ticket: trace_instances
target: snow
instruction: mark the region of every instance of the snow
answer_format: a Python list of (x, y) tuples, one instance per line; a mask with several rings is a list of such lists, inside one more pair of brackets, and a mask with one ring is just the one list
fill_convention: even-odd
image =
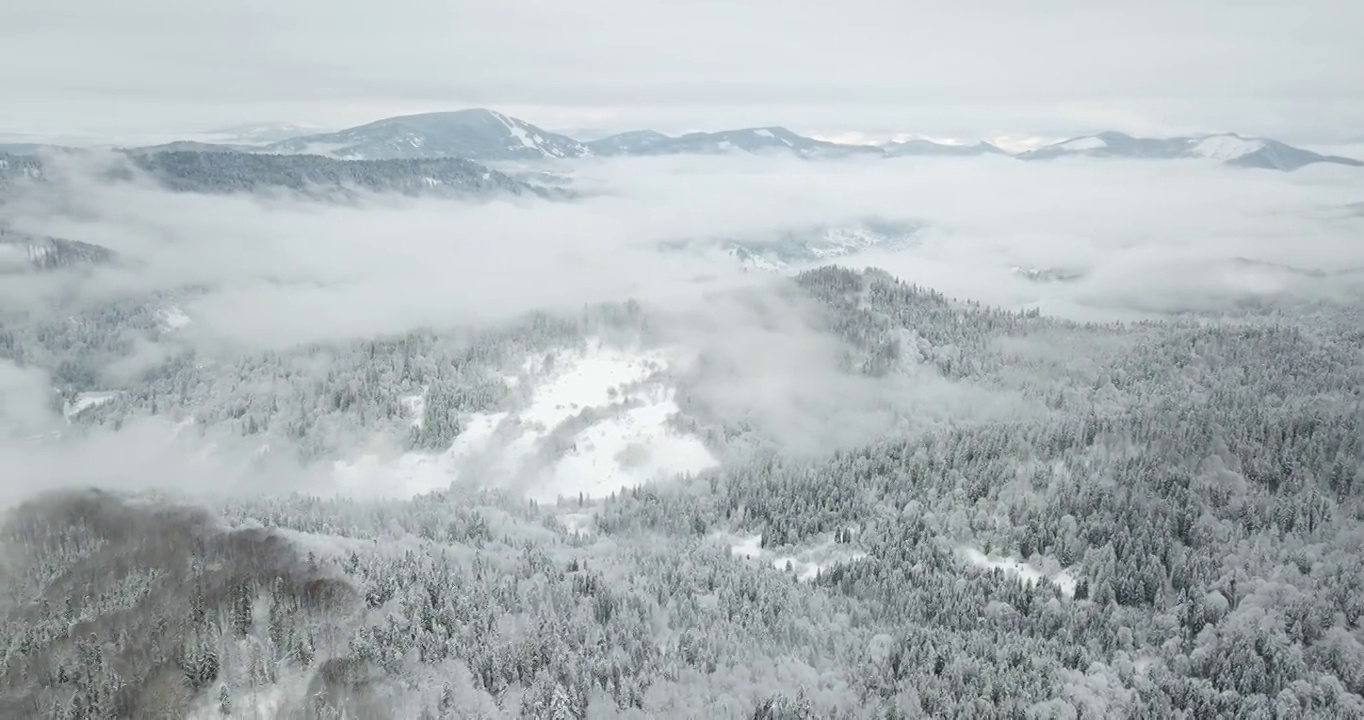
[(426, 400), (425, 395), (426, 389), (424, 388), (422, 393), (401, 398), (400, 402), (409, 416), (411, 416), (411, 426), (419, 429), (423, 427), (425, 415), (425, 410)]
[(543, 502), (583, 495), (596, 498), (653, 480), (704, 471), (718, 463), (698, 437), (675, 432), (668, 421), (678, 410), (674, 389), (654, 376), (670, 364), (663, 352), (624, 350), (593, 341), (586, 348), (526, 358), (518, 381), (506, 380), (526, 398), (522, 407), (498, 412), (474, 413), (463, 420), (463, 429), (446, 452), (440, 454), (408, 453), (387, 464), (372, 455), (334, 463), (332, 475), (342, 490), (360, 493), (379, 491), (390, 496), (410, 496), (444, 488), (464, 474), (522, 490), (527, 497)]
[(1066, 597), (1073, 597), (1078, 579), (1068, 570), (1059, 570), (1048, 573), (1029, 564), (1013, 558), (999, 558), (986, 555), (978, 550), (968, 547), (961, 547), (957, 550), (969, 564), (987, 570), (1001, 569), (1007, 574), (1016, 575), (1021, 583), (1036, 583), (1045, 577), (1058, 587)]
[(750, 267), (756, 270), (770, 272), (782, 272), (788, 269), (788, 265), (784, 262), (768, 258), (751, 251), (742, 251), (738, 248), (728, 248), (728, 254), (737, 259), (746, 269)]
[(1222, 161), (1232, 160), (1261, 150), (1265, 143), (1261, 140), (1242, 138), (1238, 136), (1228, 134), (1210, 136), (1197, 141), (1191, 149), (1194, 154), (1204, 158)]
[(1083, 151), (1099, 149), (1107, 147), (1107, 142), (1101, 138), (1095, 137), (1085, 137), (1071, 140), (1061, 144), (1059, 148), (1072, 151)]
[(534, 149), (540, 149), (540, 146), (530, 136), (525, 129), (510, 118), (500, 113), (492, 112), (491, 114), (504, 125), (509, 132), (519, 141), (522, 146)]
[(345, 142), (305, 142), (298, 150), (281, 151), (281, 154), (301, 155), (317, 155), (336, 158), (363, 159), (360, 154), (347, 154), (343, 156), (336, 154), (349, 146)]
[(160, 310), (163, 327), (166, 332), (177, 330), (185, 327), (192, 322), (191, 318), (180, 308), (175, 306), (170, 306)]
[(810, 252), (815, 258), (836, 257), (851, 254), (870, 249), (885, 242), (888, 238), (883, 234), (856, 225), (831, 228), (825, 232), (823, 239), (825, 246), (810, 247)]
[(755, 134), (763, 137), (772, 138), (776, 138), (769, 130), (763, 129), (758, 129)]
[(755, 561), (779, 571), (786, 572), (788, 564), (798, 580), (805, 582), (813, 580), (822, 573), (838, 565), (867, 558), (866, 552), (852, 549), (850, 545), (835, 543), (830, 535), (817, 544), (793, 548), (788, 552), (779, 553), (762, 549), (762, 535), (734, 536), (721, 534), (719, 538), (728, 544), (731, 555), (747, 560)]
[(567, 534), (572, 536), (585, 537), (595, 534), (596, 530), (595, 515), (589, 512), (574, 512), (561, 515), (559, 519), (563, 525)]
[(66, 404), (63, 413), (68, 422), (73, 418), (88, 409), (102, 405), (113, 400), (118, 396), (118, 392), (102, 391), (77, 393), (75, 400)]
[(537, 144), (530, 138), (528, 134), (523, 128), (516, 126), (510, 126), (509, 128), (514, 137), (516, 137), (524, 147), (535, 149), (538, 149)]

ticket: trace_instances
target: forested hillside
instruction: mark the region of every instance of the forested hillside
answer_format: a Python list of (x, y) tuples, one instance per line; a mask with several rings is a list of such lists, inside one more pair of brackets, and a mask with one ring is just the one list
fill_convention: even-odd
[[(810, 320), (842, 346), (842, 373), (893, 392), (906, 379), (1013, 401), (1018, 412), (931, 418), (889, 398), (884, 432), (834, 451), (787, 452), (758, 418), (726, 415), (704, 390), (713, 362), (675, 374), (681, 425), (695, 429), (725, 462), (715, 469), (594, 498), (535, 504), (467, 478), (445, 491), (386, 501), (286, 495), (208, 500), (76, 492), (46, 496), (10, 512), (5, 526), (0, 716), (12, 717), (749, 717), (1364, 717), (1364, 369), (1358, 312), (1340, 305), (1247, 310), (1234, 322), (1173, 321), (1096, 325), (981, 307), (879, 273), (823, 268), (780, 283), (820, 309)], [(203, 363), (178, 354), (73, 420), (98, 427), (156, 413), (191, 418), (207, 432), (266, 434), (302, 458), (325, 457), (364, 429), (387, 428), (417, 450), (441, 451), (460, 436), (469, 417), (516, 403), (516, 390), (502, 379), (526, 358), (602, 336), (622, 345), (670, 338), (662, 316), (632, 304), (571, 317), (537, 316), (493, 334), (432, 332)], [(7, 330), (6, 355), (53, 366), (73, 399), (88, 380), (78, 358), (120, 352), (93, 339), (151, 322), (145, 310), (103, 314), (87, 340), (72, 326)], [(406, 397), (424, 393), (424, 422), (414, 427)]]
[(146, 179), (171, 192), (231, 193), (292, 191), (319, 200), (352, 201), (362, 193), (395, 193), (409, 196), (466, 197), (493, 195), (565, 198), (570, 194), (562, 188), (546, 188), (520, 180), (467, 159), (445, 158), (343, 161), (316, 155), (286, 155), (178, 150), (135, 151), (98, 154), (72, 150), (49, 157), (0, 155), (0, 192), (13, 192), (26, 183), (62, 183), (72, 168), (88, 166), (97, 169), (97, 180), (119, 182)]

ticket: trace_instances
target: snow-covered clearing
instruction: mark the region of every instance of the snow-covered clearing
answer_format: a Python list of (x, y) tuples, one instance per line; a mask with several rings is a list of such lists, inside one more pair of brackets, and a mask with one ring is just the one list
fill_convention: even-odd
[(976, 549), (968, 547), (959, 547), (958, 552), (971, 565), (988, 570), (1000, 569), (1009, 574), (1017, 576), (1020, 582), (1037, 584), (1043, 577), (1047, 578), (1060, 589), (1062, 593), (1068, 597), (1073, 597), (1078, 579), (1068, 570), (1060, 569), (1047, 571), (1013, 558), (1003, 558), (988, 556)]
[(716, 537), (729, 545), (731, 555), (745, 560), (757, 562), (783, 572), (790, 571), (801, 581), (812, 581), (821, 573), (841, 564), (857, 561), (867, 557), (867, 553), (854, 549), (846, 544), (835, 543), (831, 535), (817, 544), (782, 549), (781, 553), (762, 548), (762, 535), (738, 536), (721, 534)]
[(400, 401), (405, 411), (410, 418), (411, 426), (419, 429), (423, 427), (425, 419), (426, 398), (425, 394), (428, 388), (423, 388), (423, 393), (404, 397)]
[(386, 495), (408, 496), (441, 489), (464, 476), (522, 490), (528, 497), (543, 502), (579, 496), (599, 497), (652, 480), (704, 471), (717, 462), (699, 438), (672, 430), (668, 421), (678, 410), (673, 389), (655, 375), (668, 366), (668, 356), (661, 352), (624, 350), (593, 341), (583, 350), (564, 351), (527, 359), (519, 375), (506, 380), (523, 395), (522, 407), (496, 412), (470, 414), (450, 448), (440, 455), (409, 453), (388, 464), (373, 456), (336, 463), (334, 476), (342, 486), (359, 492), (383, 490)]
[(161, 309), (160, 313), (164, 332), (168, 332), (180, 329), (192, 323), (192, 320), (182, 309), (176, 306), (170, 306)]
[(118, 396), (118, 392), (108, 391), (91, 391), (77, 394), (74, 401), (65, 403), (64, 416), (68, 422), (73, 418), (88, 409), (104, 404), (113, 400)]

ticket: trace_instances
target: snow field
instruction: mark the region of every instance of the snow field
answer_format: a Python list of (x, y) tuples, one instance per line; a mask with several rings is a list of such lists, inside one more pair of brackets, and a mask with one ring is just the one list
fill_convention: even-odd
[[(495, 484), (521, 488), (527, 497), (544, 503), (580, 495), (599, 497), (653, 480), (700, 472), (718, 464), (699, 438), (673, 431), (667, 423), (678, 410), (674, 391), (653, 376), (667, 367), (668, 359), (663, 353), (626, 351), (593, 341), (582, 351), (566, 351), (526, 359), (519, 375), (506, 378), (508, 386), (521, 389), (527, 399), (522, 408), (470, 415), (449, 449), (442, 454), (407, 453), (387, 465), (372, 455), (334, 464), (334, 477), (341, 486), (357, 491), (378, 490), (389, 496), (409, 496), (442, 489), (467, 474)], [(425, 399), (411, 397), (403, 401), (419, 423)]]
[(968, 547), (959, 547), (958, 552), (968, 564), (987, 570), (1000, 569), (1009, 574), (1016, 576), (1021, 583), (1036, 583), (1045, 577), (1058, 587), (1066, 597), (1073, 597), (1077, 583), (1077, 578), (1067, 570), (1059, 570), (1051, 573), (1047, 573), (1029, 564), (1013, 558), (1000, 558), (988, 556), (976, 549)]

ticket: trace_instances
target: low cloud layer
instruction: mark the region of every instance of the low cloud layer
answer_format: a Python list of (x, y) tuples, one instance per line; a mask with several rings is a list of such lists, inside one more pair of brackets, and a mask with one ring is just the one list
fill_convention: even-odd
[[(120, 253), (120, 265), (87, 272), (13, 276), (0, 285), (0, 298), (9, 312), (43, 312), (57, 301), (104, 305), (124, 297), (166, 292), (193, 322), (175, 331), (174, 340), (213, 355), (276, 349), (317, 341), (361, 339), (418, 328), (488, 327), (533, 310), (575, 311), (585, 304), (634, 297), (671, 322), (666, 340), (741, 369), (728, 387), (721, 372), (692, 387), (717, 415), (758, 419), (789, 446), (856, 441), (889, 421), (904, 403), (886, 403), (887, 385), (838, 375), (836, 350), (794, 306), (770, 300), (745, 305), (741, 288), (775, 282), (773, 274), (744, 267), (720, 249), (664, 250), (678, 238), (761, 237), (876, 218), (923, 225), (912, 248), (842, 257), (844, 265), (882, 267), (906, 280), (985, 303), (1103, 321), (1186, 311), (1225, 311), (1249, 300), (1343, 301), (1360, 298), (1364, 219), (1347, 210), (1361, 199), (1356, 169), (1315, 167), (1291, 174), (1237, 169), (1193, 162), (1021, 162), (1005, 158), (828, 163), (764, 157), (682, 158), (584, 162), (567, 168), (590, 196), (571, 202), (493, 199), (479, 202), (370, 196), (348, 206), (288, 196), (170, 194), (145, 183), (101, 184), (77, 176), (61, 195), (30, 193), (0, 208), (0, 221), (20, 230), (104, 245)], [(47, 486), (99, 475), (113, 485), (242, 485), (245, 473), (190, 464), (191, 452), (144, 444), (112, 465), (94, 460), (138, 440), (126, 429), (115, 438), (94, 434), (76, 451), (38, 452), (10, 432), (0, 451)], [(0, 368), (6, 423), (25, 432), (61, 427), (43, 372), (10, 364)], [(929, 374), (897, 379), (893, 395), (943, 419), (964, 411), (1020, 412), (1015, 398), (966, 394)], [(132, 377), (142, 362), (160, 358), (156, 349), (134, 344), (131, 361), (105, 369), (109, 377)]]
[[(1242, 170), (1194, 162), (1019, 162), (1004, 158), (817, 163), (769, 157), (635, 159), (577, 166), (578, 185), (600, 193), (576, 202), (514, 201), (471, 202), (379, 197), (348, 207), (287, 197), (171, 195), (145, 185), (81, 183), (56, 206), (33, 200), (0, 210), (19, 229), (105, 245), (132, 262), (86, 279), (79, 293), (101, 301), (127, 291), (170, 290), (191, 285), (213, 288), (185, 308), (206, 340), (267, 347), (433, 326), (496, 322), (533, 309), (559, 309), (623, 298), (685, 298), (699, 289), (741, 281), (734, 262), (720, 254), (660, 252), (659, 245), (684, 237), (763, 237), (873, 217), (922, 223), (927, 229), (916, 248), (847, 260), (884, 267), (914, 282), (990, 303), (1099, 317), (1129, 310), (1178, 309), (1184, 297), (1201, 310), (1212, 296), (1233, 299), (1280, 292), (1330, 296), (1338, 273), (1364, 267), (1359, 218), (1341, 210), (1361, 200), (1356, 169), (1315, 167), (1291, 174)], [(54, 286), (28, 279), (4, 290), (7, 302), (50, 297)], [(1077, 278), (1070, 282), (1033, 282), (1018, 270), (1052, 271)]]

